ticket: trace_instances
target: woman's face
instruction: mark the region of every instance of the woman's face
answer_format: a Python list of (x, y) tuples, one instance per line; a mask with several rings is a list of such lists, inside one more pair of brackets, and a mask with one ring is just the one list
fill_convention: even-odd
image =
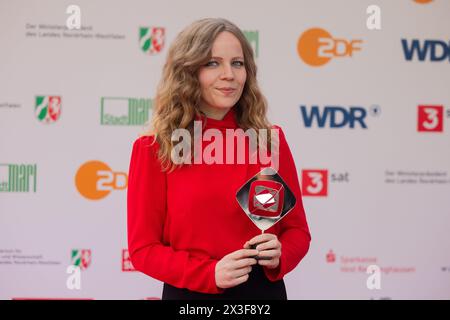
[(208, 63), (200, 68), (198, 76), (201, 88), (201, 93), (202, 99), (200, 109), (208, 115), (225, 115), (229, 109), (235, 105), (240, 98), (246, 81), (246, 71), (244, 63), (244, 57), (241, 45), (238, 39), (231, 33), (226, 31), (219, 34), (213, 43), (211, 58)]

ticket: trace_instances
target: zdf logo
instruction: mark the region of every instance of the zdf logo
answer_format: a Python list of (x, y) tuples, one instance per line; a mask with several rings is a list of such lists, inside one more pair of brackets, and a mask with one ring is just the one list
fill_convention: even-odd
[(98, 200), (105, 197), (113, 190), (122, 190), (127, 188), (128, 178), (126, 173), (120, 172), (113, 172), (111, 168), (106, 164), (100, 161), (89, 161), (81, 165), (76, 174), (75, 178), (75, 182), (77, 189), (81, 195), (91, 200)]
[(327, 196), (328, 192), (328, 170), (302, 170), (302, 191), (304, 196)]
[(363, 40), (349, 40), (333, 38), (330, 33), (323, 29), (319, 28), (313, 28), (304, 32), (299, 38), (297, 44), (297, 52), (302, 60), (309, 65), (317, 67), (317, 66), (321, 66), (329, 62), (332, 58), (339, 57), (352, 57), (354, 52), (361, 50), (360, 45)]
[(431, 106), (433, 105), (418, 105), (418, 132), (443, 132), (443, 106), (441, 105)]

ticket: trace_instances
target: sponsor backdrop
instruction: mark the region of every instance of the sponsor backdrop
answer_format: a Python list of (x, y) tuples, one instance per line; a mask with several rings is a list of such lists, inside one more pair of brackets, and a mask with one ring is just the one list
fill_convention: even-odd
[[(24, 1), (0, 0), (0, 299), (57, 298), (92, 299), (160, 299), (162, 283), (133, 270), (127, 251), (126, 220), (127, 174), (132, 144), (151, 116), (155, 91), (169, 46), (179, 31), (192, 21), (204, 17), (226, 17), (242, 28), (254, 49), (259, 69), (260, 84), (269, 102), (269, 119), (284, 129), (296, 162), (313, 239), (309, 254), (286, 278), (289, 299), (409, 299), (450, 298), (450, 41), (450, 2), (446, 0), (422, 1), (405, 0), (387, 1), (250, 1), (128, 1), (113, 4), (109, 1)], [(80, 12), (81, 29), (69, 29), (66, 24), (75, 25)]]

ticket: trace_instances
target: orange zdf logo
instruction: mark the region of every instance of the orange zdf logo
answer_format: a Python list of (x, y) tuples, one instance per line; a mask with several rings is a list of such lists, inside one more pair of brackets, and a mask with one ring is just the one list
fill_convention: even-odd
[(320, 28), (313, 28), (304, 32), (299, 38), (297, 44), (297, 51), (301, 59), (307, 64), (316, 67), (321, 66), (329, 62), (332, 58), (341, 57), (352, 57), (355, 51), (360, 51), (362, 40), (349, 40), (333, 38), (331, 34), (325, 30)]
[(113, 190), (122, 190), (127, 188), (128, 180), (127, 174), (122, 172), (113, 172), (111, 168), (106, 164), (100, 161), (89, 161), (81, 165), (76, 174), (75, 181), (77, 189), (81, 195), (91, 200), (98, 200), (107, 196)]

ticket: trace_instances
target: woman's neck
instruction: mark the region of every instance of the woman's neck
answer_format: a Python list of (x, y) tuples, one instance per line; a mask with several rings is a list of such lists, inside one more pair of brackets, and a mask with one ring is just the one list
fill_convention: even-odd
[(211, 118), (217, 120), (222, 120), (228, 112), (232, 107), (228, 108), (209, 108), (201, 107), (200, 110), (201, 111), (209, 118)]

